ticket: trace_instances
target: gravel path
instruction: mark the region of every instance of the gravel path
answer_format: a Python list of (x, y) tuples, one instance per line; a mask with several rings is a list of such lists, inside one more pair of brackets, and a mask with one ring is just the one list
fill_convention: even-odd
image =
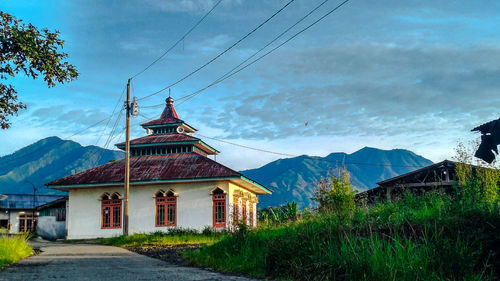
[(0, 271), (0, 280), (109, 280), (197, 280), (231, 280), (245, 281), (252, 280), (244, 277), (225, 275), (197, 268), (181, 266), (134, 253), (125, 249), (109, 246), (86, 244), (69, 244), (58, 242), (37, 241), (30, 244), (41, 249), (41, 253), (23, 260)]

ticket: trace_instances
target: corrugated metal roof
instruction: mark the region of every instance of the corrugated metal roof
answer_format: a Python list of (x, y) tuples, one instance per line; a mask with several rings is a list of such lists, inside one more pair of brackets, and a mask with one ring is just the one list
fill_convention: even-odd
[[(219, 151), (204, 142), (200, 139), (189, 135), (183, 134), (163, 134), (161, 135), (151, 135), (138, 138), (130, 141), (131, 147), (138, 146), (142, 146), (150, 144), (153, 146), (156, 144), (167, 144), (171, 143), (173, 144), (178, 142), (181, 143), (194, 143), (195, 146), (204, 151), (208, 154), (217, 154)], [(125, 150), (125, 142), (122, 142), (115, 145), (120, 149)]]
[[(162, 180), (185, 179), (199, 179), (229, 177), (241, 177), (240, 173), (197, 153), (185, 153), (181, 154), (176, 154), (160, 156), (134, 157), (130, 158), (130, 181), (151, 181)], [(45, 184), (49, 186), (91, 184), (121, 182), (124, 180), (124, 172), (125, 164), (124, 159), (110, 163), (73, 175)]]
[(35, 203), (35, 208), (48, 203), (66, 197), (63, 195), (35, 195), (35, 196), (28, 194), (4, 194), (8, 197), (5, 199), (0, 201), (0, 209), (33, 209), (33, 203)]
[[(130, 141), (131, 146), (132, 145), (138, 144), (159, 143), (177, 142), (192, 141), (200, 141), (200, 139), (189, 135), (183, 134), (162, 134), (160, 135), (150, 135), (134, 139)], [(125, 146), (125, 142), (122, 142), (115, 145), (118, 147), (123, 146)]]

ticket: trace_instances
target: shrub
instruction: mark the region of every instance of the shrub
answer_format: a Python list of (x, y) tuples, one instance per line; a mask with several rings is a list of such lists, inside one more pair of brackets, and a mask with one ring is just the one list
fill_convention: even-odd
[(33, 250), (27, 243), (28, 237), (27, 233), (23, 235), (7, 236), (0, 236), (0, 268), (5, 266), (16, 262), (33, 254)]
[(325, 179), (317, 183), (317, 188), (314, 195), (313, 200), (317, 201), (319, 205), (318, 210), (321, 213), (330, 213), (339, 215), (342, 217), (348, 216), (353, 212), (356, 207), (354, 199), (355, 189), (351, 184), (350, 180), (350, 176), (346, 168), (344, 168), (338, 177), (333, 176), (328, 179)]

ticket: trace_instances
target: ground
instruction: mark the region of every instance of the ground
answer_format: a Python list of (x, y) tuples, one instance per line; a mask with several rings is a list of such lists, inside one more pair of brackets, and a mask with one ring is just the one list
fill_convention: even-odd
[(124, 280), (223, 280), (246, 281), (251, 280), (244, 277), (226, 275), (202, 269), (178, 265), (138, 254), (122, 248), (93, 244), (73, 244), (58, 242), (50, 242), (42, 240), (36, 240), (29, 243), (35, 248), (39, 248), (42, 252), (19, 262), (0, 271), (0, 280), (36, 280), (40, 281), (47, 280)]

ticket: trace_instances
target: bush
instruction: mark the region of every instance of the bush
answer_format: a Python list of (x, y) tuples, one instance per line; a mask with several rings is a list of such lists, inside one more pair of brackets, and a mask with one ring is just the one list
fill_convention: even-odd
[(317, 201), (319, 205), (318, 210), (321, 213), (325, 213), (336, 214), (342, 217), (350, 216), (356, 207), (354, 199), (355, 195), (355, 188), (351, 185), (350, 176), (346, 168), (344, 168), (338, 177), (333, 176), (329, 179), (323, 180), (317, 183), (317, 188), (314, 195), (313, 200)]
[(18, 261), (33, 254), (33, 250), (27, 243), (28, 238), (29, 238), (27, 234), (23, 235), (7, 236), (0, 236), (0, 268)]
[(123, 236), (123, 235), (110, 238), (100, 238), (99, 241), (104, 244), (118, 246), (134, 246), (157, 245), (167, 245), (190, 244), (212, 244), (220, 240), (228, 232), (222, 231), (214, 231), (209, 228), (205, 228), (201, 233), (195, 229), (177, 228), (170, 228), (163, 231), (159, 231), (151, 233), (139, 233), (128, 236)]
[(268, 226), (255, 230), (245, 229), (228, 236), (217, 243), (185, 254), (192, 263), (226, 272), (239, 272), (262, 278), (303, 280), (494, 280), (499, 277), (500, 264), (497, 257), (500, 253), (500, 238), (498, 234), (500, 227), (500, 208), (485, 205), (463, 208), (459, 201), (443, 193), (436, 192), (426, 194), (420, 198), (410, 195), (396, 202), (381, 203), (370, 209), (354, 209), (349, 218), (341, 217), (336, 213), (320, 213), (295, 222), (288, 222), (282, 225)]

